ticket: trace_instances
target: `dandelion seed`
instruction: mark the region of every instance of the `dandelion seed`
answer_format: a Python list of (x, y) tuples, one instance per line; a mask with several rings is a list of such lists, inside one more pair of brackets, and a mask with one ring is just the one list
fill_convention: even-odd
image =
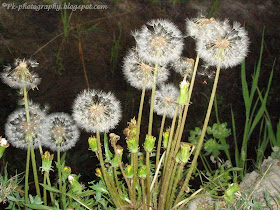
[(177, 99), (179, 95), (179, 89), (174, 86), (175, 85), (169, 84), (165, 84), (161, 86), (160, 86), (159, 90), (156, 90), (155, 94), (154, 111), (159, 115), (164, 115), (165, 112), (166, 114), (166, 116), (170, 118), (173, 118), (175, 112)]
[(183, 37), (179, 29), (171, 22), (167, 20), (162, 20), (156, 19), (158, 20), (153, 20), (147, 23), (146, 25), (142, 26), (141, 30), (133, 33), (137, 43), (137, 51), (140, 57), (147, 62), (156, 63), (158, 62), (159, 64), (164, 65), (171, 61), (178, 59), (182, 52), (183, 48)]
[(112, 93), (105, 93), (101, 91), (92, 90), (88, 90), (83, 92), (78, 95), (74, 102), (73, 109), (73, 117), (79, 126), (84, 129), (88, 132), (94, 132), (98, 131), (103, 132), (107, 132), (112, 129), (117, 125), (120, 120), (121, 116), (121, 110), (120, 103), (115, 97)]
[(40, 126), (41, 127), (45, 119), (45, 113), (42, 111), (38, 109), (33, 109), (29, 110), (30, 118), (30, 122), (27, 122), (26, 114), (25, 109), (19, 109), (10, 114), (10, 115), (7, 120), (7, 122), (5, 125), (5, 133), (11, 144), (15, 147), (23, 149), (27, 149), (29, 145), (33, 145), (34, 149), (38, 147), (40, 143), (41, 130)]
[(41, 80), (37, 74), (33, 72), (29, 71), (30, 67), (35, 68), (33, 67), (38, 67), (39, 64), (35, 61), (31, 60), (27, 60), (23, 59), (23, 60), (19, 59), (15, 59), (14, 65), (14, 69), (9, 65), (5, 67), (3, 72), (1, 74), (2, 81), (6, 84), (13, 88), (20, 89), (24, 87), (28, 89), (33, 89), (37, 87)]
[[(146, 89), (150, 89), (153, 87), (154, 73), (155, 64), (145, 62), (141, 59), (139, 57), (135, 49), (131, 49), (128, 53), (124, 60), (123, 71), (125, 77), (130, 84), (134, 87), (138, 89), (142, 89), (145, 87)], [(163, 83), (167, 80), (169, 75), (169, 71), (163, 66), (159, 66), (158, 69), (157, 80), (157, 84)]]
[(182, 77), (185, 77), (190, 78), (192, 75), (193, 71), (194, 61), (193, 59), (180, 57), (179, 59), (174, 62), (171, 63), (171, 67), (173, 67), (173, 68), (177, 73), (181, 74)]
[(216, 33), (212, 33), (211, 36), (206, 34), (207, 35), (201, 36), (198, 40), (197, 47), (197, 51), (202, 59), (210, 66), (221, 66), (222, 68), (226, 68), (235, 66), (241, 63), (246, 56), (248, 51), (249, 38), (248, 40), (247, 32), (241, 27), (239, 23), (235, 22), (233, 23), (233, 27), (229, 26), (228, 20), (224, 20), (226, 21), (220, 23), (217, 27)]
[(64, 113), (54, 113), (47, 116), (47, 117), (43, 126), (42, 127), (42, 132), (43, 134), (42, 139), (43, 145), (49, 148), (54, 151), (66, 151), (75, 146), (76, 142), (78, 141), (79, 135), (79, 131), (73, 119), (68, 114)]

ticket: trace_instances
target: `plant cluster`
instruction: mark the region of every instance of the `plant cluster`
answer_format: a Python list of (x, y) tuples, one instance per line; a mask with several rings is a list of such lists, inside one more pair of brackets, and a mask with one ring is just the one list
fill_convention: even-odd
[[(3, 82), (11, 87), (19, 90), (22, 95), (24, 107), (15, 111), (8, 117), (5, 129), (8, 142), (4, 138), (0, 139), (0, 158), (9, 144), (18, 148), (27, 150), (24, 193), (24, 199), (10, 192), (16, 190), (18, 181), (8, 181), (6, 177), (4, 182), (10, 184), (3, 186), (5, 194), (1, 197), (2, 201), (10, 200), (15, 202), (18, 206), (37, 209), (91, 209), (95, 208), (112, 209), (181, 209), (203, 189), (212, 196), (230, 202), (234, 200), (235, 194), (239, 189), (237, 179), (232, 177), (241, 168), (231, 168), (232, 163), (226, 138), (232, 133), (225, 123), (218, 123), (208, 126), (221, 68), (233, 67), (240, 64), (248, 53), (248, 37), (246, 31), (236, 22), (231, 25), (228, 20), (220, 21), (213, 18), (199, 17), (186, 20), (186, 33), (196, 41), (197, 58), (183, 58), (182, 53), (184, 42), (184, 36), (178, 28), (171, 22), (167, 20), (152, 20), (133, 33), (137, 45), (129, 51), (124, 59), (123, 73), (130, 85), (142, 91), (139, 108), (138, 116), (131, 119), (124, 130), (125, 138), (113, 133), (106, 134), (116, 127), (122, 117), (121, 104), (113, 93), (88, 88), (80, 93), (74, 101), (72, 116), (65, 113), (56, 113), (48, 114), (46, 110), (42, 110), (39, 105), (29, 100), (27, 92), (36, 88), (41, 80), (32, 68), (38, 67), (38, 63), (32, 60), (16, 59), (14, 65), (6, 67), (1, 75)], [(191, 132), (188, 141), (182, 139), (200, 58), (204, 61), (206, 66), (213, 66), (217, 68), (215, 75), (214, 83), (202, 129), (198, 128)], [(73, 174), (65, 162), (66, 151), (75, 146), (79, 138), (79, 127), (92, 135), (88, 139), (89, 149), (94, 152), (100, 163), (100, 168), (96, 168), (96, 176), (101, 180), (89, 182), (89, 189), (79, 182), (80, 175)], [(149, 121), (147, 133), (141, 129), (142, 114), (145, 101), (150, 103)], [(170, 66), (183, 77), (179, 87), (166, 82), (169, 75), (169, 67)], [(30, 159), (32, 166), (37, 197), (32, 197), (29, 193), (29, 173)], [(43, 183), (39, 184), (35, 156), (35, 149), (39, 150), (42, 162), (41, 170), (43, 175)], [(194, 192), (189, 182), (198, 173), (203, 183), (201, 190)], [(153, 132), (153, 113), (163, 116), (159, 134)], [(49, 175), (54, 169), (53, 164), (54, 155), (48, 151), (56, 152), (57, 182), (51, 182)], [(198, 158), (200, 157), (207, 174), (196, 170)], [(125, 153), (119, 141), (126, 141), (129, 154)], [(225, 152), (228, 161), (223, 162), (219, 157), (221, 151)], [(146, 93), (151, 89), (151, 99), (145, 100)], [(219, 169), (212, 171), (210, 164), (217, 164)], [(173, 119), (171, 125), (167, 125), (165, 117)], [(128, 157), (129, 162), (125, 163), (124, 155)], [(208, 154), (212, 163), (208, 162)], [(245, 166), (243, 161), (239, 166)], [(104, 141), (100, 138), (104, 135)]]

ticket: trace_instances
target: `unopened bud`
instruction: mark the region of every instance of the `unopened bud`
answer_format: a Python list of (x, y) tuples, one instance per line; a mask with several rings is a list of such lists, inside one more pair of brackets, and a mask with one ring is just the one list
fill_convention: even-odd
[(102, 173), (100, 168), (96, 168), (96, 176), (102, 178)]
[(170, 131), (168, 128), (165, 133), (164, 131), (163, 138), (163, 147), (166, 149), (168, 145)]
[(52, 161), (54, 157), (53, 153), (52, 156), (47, 150), (42, 156), (41, 154), (42, 164), (42, 172), (49, 172), (51, 170), (52, 166)]
[(179, 96), (177, 100), (179, 105), (185, 105), (187, 103), (189, 95), (189, 82), (185, 80), (183, 80), (180, 84), (180, 92)]
[(191, 146), (187, 143), (182, 143), (179, 151), (176, 156), (176, 162), (181, 163), (187, 163), (188, 159), (189, 161)]
[(1, 158), (2, 157), (4, 152), (7, 147), (9, 147), (9, 144), (5, 138), (0, 137), (0, 160)]
[(130, 152), (133, 153), (137, 153), (138, 151), (138, 146), (137, 142), (135, 138), (131, 138), (131, 139), (126, 140), (127, 145)]
[(139, 177), (142, 178), (146, 178), (147, 174), (147, 167), (145, 166), (143, 166), (139, 168), (138, 173)]
[(125, 170), (125, 171), (127, 178), (133, 178), (133, 167), (130, 165), (128, 165)]
[(144, 148), (146, 152), (152, 152), (152, 150), (153, 150), (156, 139), (156, 138), (150, 135), (146, 135), (146, 138), (144, 144)]
[(90, 149), (91, 150), (94, 152), (96, 152), (98, 148), (97, 147), (97, 141), (96, 137), (92, 136), (88, 138), (88, 141)]

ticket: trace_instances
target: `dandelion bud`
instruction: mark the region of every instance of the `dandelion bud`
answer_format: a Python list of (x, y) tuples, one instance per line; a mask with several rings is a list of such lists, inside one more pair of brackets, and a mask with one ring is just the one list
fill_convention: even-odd
[(153, 150), (156, 139), (156, 138), (150, 135), (147, 135), (144, 143), (144, 148), (146, 152), (151, 152)]
[(228, 202), (232, 202), (234, 200), (235, 196), (234, 194), (240, 190), (240, 189), (237, 183), (232, 183), (225, 192), (224, 197), (225, 201)]
[(63, 166), (62, 175), (62, 180), (64, 180), (64, 182), (71, 173), (71, 168), (67, 166), (65, 166), (64, 168)]
[(97, 141), (96, 137), (92, 136), (88, 138), (88, 141), (90, 149), (91, 150), (94, 152), (98, 151), (97, 150)]
[(53, 153), (52, 156), (47, 150), (42, 156), (41, 154), (42, 162), (42, 172), (47, 172), (48, 174), (51, 169), (52, 167), (52, 161), (54, 157)]
[(191, 146), (187, 143), (182, 143), (179, 151), (176, 156), (176, 162), (181, 163), (187, 163), (188, 159), (189, 159), (190, 155)]
[(129, 164), (125, 170), (125, 172), (127, 176), (127, 178), (133, 178), (133, 167), (130, 165)]
[(102, 178), (102, 173), (100, 168), (96, 168), (96, 176)]
[(113, 158), (111, 163), (112, 165), (112, 167), (117, 167), (119, 166), (118, 161), (119, 158), (120, 162), (122, 161), (123, 149), (120, 145), (117, 145), (116, 148), (116, 152), (114, 158)]
[(167, 129), (165, 133), (164, 131), (163, 138), (163, 147), (166, 149), (168, 145), (169, 136), (170, 132), (170, 129)]
[(72, 174), (68, 176), (68, 180), (70, 184), (70, 187), (73, 192), (73, 193), (77, 194), (81, 194), (82, 192), (83, 187), (82, 186), (78, 181), (79, 176), (78, 178), (75, 174)]
[(135, 138), (130, 139), (126, 140), (126, 141), (128, 148), (131, 153), (137, 153), (138, 151), (138, 146), (137, 142)]
[(138, 173), (139, 177), (142, 178), (146, 178), (147, 174), (147, 167), (145, 166), (143, 166), (139, 168)]
[(185, 105), (187, 103), (189, 95), (189, 82), (185, 80), (183, 80), (180, 84), (180, 93), (178, 99), (177, 99), (179, 104), (181, 105)]
[(0, 160), (1, 158), (2, 157), (4, 152), (7, 147), (9, 147), (9, 144), (5, 138), (2, 138), (0, 135)]

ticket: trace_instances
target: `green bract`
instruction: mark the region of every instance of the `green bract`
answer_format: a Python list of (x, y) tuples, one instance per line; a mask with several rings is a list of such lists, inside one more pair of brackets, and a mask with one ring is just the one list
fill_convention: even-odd
[(150, 135), (147, 135), (144, 143), (144, 147), (146, 152), (151, 152), (153, 150), (156, 139), (156, 138)]

